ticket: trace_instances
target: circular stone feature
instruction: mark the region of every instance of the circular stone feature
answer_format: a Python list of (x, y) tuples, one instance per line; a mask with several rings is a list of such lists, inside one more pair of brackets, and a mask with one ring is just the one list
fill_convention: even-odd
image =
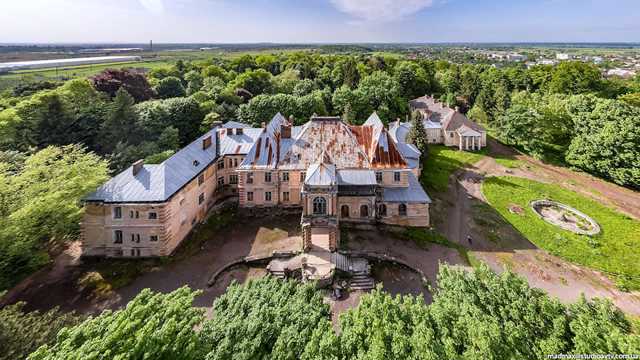
[(594, 235), (600, 233), (600, 227), (594, 220), (585, 214), (569, 206), (550, 200), (537, 200), (531, 202), (531, 207), (535, 213), (539, 215), (545, 221), (561, 228), (577, 234), (588, 235)]

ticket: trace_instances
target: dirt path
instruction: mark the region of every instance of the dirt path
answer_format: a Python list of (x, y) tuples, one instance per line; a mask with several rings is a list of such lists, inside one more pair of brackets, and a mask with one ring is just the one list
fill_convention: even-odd
[[(526, 278), (531, 286), (542, 289), (564, 302), (574, 302), (583, 294), (588, 298), (598, 297), (609, 298), (617, 306), (629, 314), (640, 315), (640, 293), (626, 293), (618, 290), (612, 281), (597, 271), (578, 266), (551, 255), (540, 249), (526, 239), (495, 212), (492, 214), (484, 213), (480, 216), (502, 220), (485, 226), (479, 226), (474, 219), (480, 215), (473, 208), (487, 202), (481, 191), (481, 180), (487, 176), (518, 176), (538, 181), (558, 183), (570, 189), (602, 201), (601, 196), (610, 197), (607, 204), (635, 217), (640, 213), (640, 194), (583, 174), (545, 164), (522, 154), (517, 154), (509, 148), (498, 144), (492, 144), (492, 155), (512, 156), (526, 165), (516, 169), (508, 169), (500, 165), (491, 157), (486, 157), (470, 167), (457, 172), (450, 180), (450, 185), (447, 193), (442, 194), (445, 204), (450, 204), (447, 210), (447, 220), (439, 230), (445, 234), (449, 240), (462, 244), (470, 249), (473, 256), (485, 262), (495, 271), (502, 271), (506, 267)], [(489, 239), (486, 227), (492, 227), (491, 231), (499, 232), (501, 241), (497, 243)], [(471, 236), (472, 243), (468, 243), (467, 236)]]

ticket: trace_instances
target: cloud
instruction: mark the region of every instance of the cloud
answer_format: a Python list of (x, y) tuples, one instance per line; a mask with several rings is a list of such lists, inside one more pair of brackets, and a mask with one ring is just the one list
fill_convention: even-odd
[(140, 4), (149, 11), (156, 14), (161, 14), (163, 13), (165, 9), (163, 0), (139, 0)]
[(391, 21), (400, 19), (418, 12), (434, 4), (434, 0), (330, 0), (333, 5), (340, 11), (350, 15), (358, 19), (368, 21)]

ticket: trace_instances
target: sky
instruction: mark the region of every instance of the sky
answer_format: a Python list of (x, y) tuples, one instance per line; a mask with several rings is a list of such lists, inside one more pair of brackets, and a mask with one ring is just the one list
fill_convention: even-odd
[(0, 0), (0, 43), (145, 43), (151, 40), (157, 43), (250, 43), (255, 42), (308, 43), (407, 42), (640, 42), (640, 0)]

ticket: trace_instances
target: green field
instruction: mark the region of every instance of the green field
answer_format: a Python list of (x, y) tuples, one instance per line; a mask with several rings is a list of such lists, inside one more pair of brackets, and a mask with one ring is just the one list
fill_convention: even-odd
[(420, 180), (427, 190), (434, 190), (438, 192), (443, 192), (447, 190), (448, 183), (450, 175), (459, 169), (477, 162), (485, 156), (486, 151), (474, 152), (460, 151), (455, 148), (449, 148), (442, 145), (429, 145), (428, 155), (423, 164), (423, 170)]
[[(521, 234), (536, 245), (552, 254), (577, 264), (583, 265), (603, 272), (610, 276), (621, 289), (640, 290), (640, 222), (630, 218), (581, 195), (552, 184), (545, 184), (525, 179), (512, 177), (491, 177), (486, 179), (482, 186), (482, 190), (490, 205), (518, 230)], [(594, 236), (579, 235), (566, 231), (546, 222), (537, 216), (529, 206), (530, 202), (539, 199), (551, 199), (571, 206), (593, 218), (601, 226), (601, 233)], [(523, 215), (515, 214), (507, 210), (512, 203), (525, 209)]]

